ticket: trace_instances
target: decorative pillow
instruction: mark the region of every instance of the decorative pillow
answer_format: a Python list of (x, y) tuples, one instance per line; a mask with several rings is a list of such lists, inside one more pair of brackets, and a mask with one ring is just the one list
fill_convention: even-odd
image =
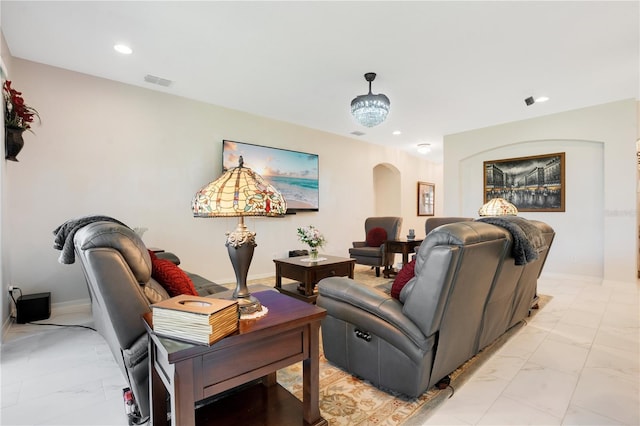
[(183, 294), (197, 296), (198, 294), (192, 281), (184, 271), (172, 262), (170, 260), (158, 258), (154, 253), (150, 252), (152, 263), (152, 277), (160, 283), (170, 295), (172, 297)]
[(387, 239), (387, 233), (385, 229), (380, 227), (375, 227), (370, 229), (366, 237), (366, 242), (368, 246), (373, 247), (380, 247)]
[(403, 267), (398, 273), (392, 285), (390, 293), (391, 297), (399, 300), (400, 293), (409, 280), (414, 277), (415, 259), (413, 259), (405, 265)]

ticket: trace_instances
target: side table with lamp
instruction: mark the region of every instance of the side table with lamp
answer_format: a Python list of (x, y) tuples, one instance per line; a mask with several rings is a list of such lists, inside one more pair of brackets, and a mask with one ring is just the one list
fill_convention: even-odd
[[(402, 253), (402, 264), (405, 265), (409, 262), (409, 254), (414, 252), (416, 247), (420, 246), (423, 240), (424, 239), (415, 239), (415, 233), (414, 229), (410, 229), (406, 239), (389, 240), (385, 241), (385, 249), (387, 254), (392, 253)], [(383, 275), (386, 279), (398, 273), (393, 268), (393, 266), (384, 268)]]

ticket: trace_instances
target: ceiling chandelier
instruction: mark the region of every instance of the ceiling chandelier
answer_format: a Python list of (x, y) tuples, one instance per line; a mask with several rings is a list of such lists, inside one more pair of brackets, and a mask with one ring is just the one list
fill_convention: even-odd
[(376, 78), (376, 73), (369, 72), (364, 75), (365, 79), (369, 82), (369, 93), (365, 95), (361, 95), (352, 100), (351, 105), (351, 110), (352, 114), (359, 123), (367, 127), (373, 127), (383, 122), (386, 118), (389, 112), (390, 106), (390, 102), (387, 96), (383, 94), (373, 94), (371, 90), (371, 82)]

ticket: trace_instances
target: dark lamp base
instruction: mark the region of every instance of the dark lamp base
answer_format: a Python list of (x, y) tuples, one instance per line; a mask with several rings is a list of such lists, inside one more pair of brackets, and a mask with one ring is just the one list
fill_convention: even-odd
[(240, 297), (236, 299), (238, 303), (239, 310), (241, 315), (246, 315), (261, 311), (262, 307), (260, 301), (253, 296), (249, 295), (248, 297)]

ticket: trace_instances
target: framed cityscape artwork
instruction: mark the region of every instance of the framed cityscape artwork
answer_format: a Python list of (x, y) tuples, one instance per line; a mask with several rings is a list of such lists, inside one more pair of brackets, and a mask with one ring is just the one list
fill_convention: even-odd
[(565, 212), (565, 152), (550, 154), (490, 161), (484, 161), (484, 203), (494, 198), (504, 198), (516, 206), (519, 212)]
[(418, 182), (417, 189), (417, 216), (434, 216), (434, 208), (435, 186), (434, 184), (425, 182)]

